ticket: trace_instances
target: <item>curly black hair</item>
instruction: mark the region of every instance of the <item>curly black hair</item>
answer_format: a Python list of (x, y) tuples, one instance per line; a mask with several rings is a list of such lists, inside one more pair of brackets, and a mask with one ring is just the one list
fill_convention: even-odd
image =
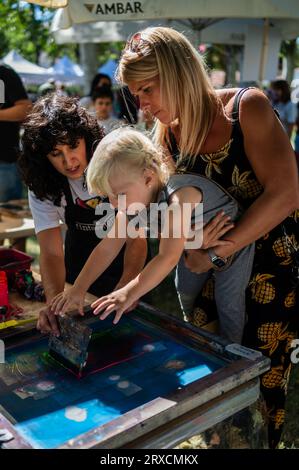
[(80, 138), (84, 138), (87, 152), (87, 161), (90, 160), (97, 144), (104, 136), (104, 131), (98, 124), (96, 119), (80, 106), (77, 99), (54, 94), (38, 99), (24, 123), (24, 132), (22, 138), (22, 150), (18, 163), (25, 183), (35, 194), (37, 198), (43, 200), (48, 197), (55, 205), (59, 205), (66, 181), (66, 177), (60, 174), (48, 160), (47, 155), (52, 152), (58, 144), (68, 145), (73, 148), (77, 146)]

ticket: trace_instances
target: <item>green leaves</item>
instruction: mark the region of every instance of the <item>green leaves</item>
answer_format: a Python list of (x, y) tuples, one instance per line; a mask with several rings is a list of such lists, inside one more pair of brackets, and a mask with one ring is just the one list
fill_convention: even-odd
[(66, 54), (72, 59), (77, 61), (77, 45), (56, 45), (50, 32), (50, 25), (55, 11), (24, 2), (19, 2), (15, 0), (2, 0), (0, 4), (0, 57), (6, 55), (10, 50), (15, 49), (28, 60), (38, 64), (41, 52), (46, 52), (50, 57), (55, 58)]

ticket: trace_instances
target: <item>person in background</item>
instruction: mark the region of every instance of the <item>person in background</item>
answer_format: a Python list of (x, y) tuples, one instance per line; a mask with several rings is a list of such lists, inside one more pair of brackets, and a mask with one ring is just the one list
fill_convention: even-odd
[(94, 111), (93, 105), (92, 96), (96, 89), (103, 86), (110, 87), (108, 88), (112, 89), (112, 83), (111, 79), (108, 75), (100, 73), (99, 73), (94, 76), (94, 77), (91, 83), (90, 91), (88, 95), (80, 99), (80, 105), (89, 111)]
[(0, 164), (0, 202), (6, 202), (12, 199), (18, 199), (22, 198), (22, 184), (16, 163), (20, 150), (20, 139), (19, 135), (20, 131), (20, 125), (25, 119), (31, 107), (31, 102), (28, 98), (26, 91), (18, 74), (13, 69), (6, 65), (0, 63), (0, 77), (4, 100), (0, 100), (0, 137), (1, 141)]
[(290, 139), (291, 138), (295, 123), (296, 119), (296, 108), (295, 104), (291, 100), (291, 94), (289, 85), (286, 80), (276, 80), (271, 82), (270, 86), (273, 108), (278, 112), (280, 120), (284, 127)]
[[(141, 109), (150, 111), (157, 120), (155, 127), (155, 141), (167, 147), (178, 170), (197, 173), (217, 183), (235, 197), (246, 211), (229, 234), (229, 240), (233, 242), (233, 247), (213, 245), (216, 256), (221, 258), (231, 256), (243, 247), (256, 241), (254, 267), (247, 291), (246, 307), (248, 320), (243, 341), (243, 345), (259, 350), (271, 359), (271, 370), (262, 376), (260, 385), (266, 401), (269, 421), (269, 445), (273, 448), (278, 445), (283, 427), (285, 412), (285, 400), (291, 368), (292, 339), (298, 338), (299, 241), (298, 224), (299, 192), (298, 173), (293, 149), (287, 136), (268, 99), (263, 92), (255, 88), (214, 90), (210, 82), (202, 58), (184, 35), (170, 28), (152, 27), (134, 34), (127, 43), (119, 62), (118, 79), (121, 85), (125, 84), (138, 99)], [(190, 270), (197, 273), (207, 272), (213, 264), (207, 250), (188, 250), (185, 263)], [(201, 301), (207, 300), (207, 313), (213, 306), (213, 283)]]
[(106, 86), (101, 86), (103, 87), (96, 88), (92, 96), (93, 106), (98, 124), (104, 128), (106, 134), (122, 124), (122, 121), (113, 117), (112, 118), (113, 106), (113, 101), (114, 97), (111, 88)]
[(54, 93), (56, 91), (55, 80), (54, 78), (49, 78), (46, 82), (39, 86), (38, 91), (38, 96), (41, 97), (45, 96), (48, 94)]
[[(37, 237), (40, 247), (40, 267), (47, 305), (39, 314), (38, 327), (41, 331), (59, 334), (56, 320), (49, 306), (53, 297), (63, 290), (66, 282), (73, 283), (93, 250), (101, 241), (96, 234), (96, 224), (104, 215), (96, 212), (96, 208), (108, 201), (102, 197), (88, 192), (85, 181), (84, 173), (96, 145), (102, 138), (104, 134), (94, 117), (78, 104), (78, 100), (72, 98), (51, 94), (37, 101), (24, 124), (24, 133), (22, 139), (22, 153), (19, 162), (25, 182), (29, 189), (29, 204), (34, 220)], [(139, 273), (143, 266), (147, 255), (146, 240), (135, 239), (129, 241), (110, 266), (92, 285), (90, 292), (96, 295), (101, 295), (125, 284)], [(64, 243), (61, 231), (61, 222), (65, 223), (67, 230)]]

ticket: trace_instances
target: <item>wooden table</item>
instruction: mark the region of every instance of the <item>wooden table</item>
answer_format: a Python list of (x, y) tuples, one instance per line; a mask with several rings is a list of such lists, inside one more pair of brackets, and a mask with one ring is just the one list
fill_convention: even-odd
[[(0, 241), (7, 239), (16, 239), (30, 237), (35, 235), (35, 228), (34, 221), (32, 217), (30, 218), (29, 217), (21, 219), (21, 223), (19, 226), (10, 228), (1, 229), (1, 221), (0, 224)], [(63, 235), (66, 230), (66, 226), (61, 220), (60, 227)]]
[(10, 228), (6, 228), (3, 230), (1, 230), (1, 221), (0, 224), (0, 241), (7, 239), (14, 239), (30, 237), (35, 235), (35, 231), (33, 218), (23, 218), (22, 221), (21, 225), (16, 227)]
[[(9, 292), (9, 300), (11, 304), (21, 308), (23, 311), (16, 325), (12, 327), (1, 329), (1, 322), (0, 325), (0, 339), (12, 337), (17, 334), (26, 332), (32, 330), (35, 326), (40, 312), (46, 305), (45, 303), (32, 300), (28, 300), (23, 296), (16, 292)], [(97, 298), (91, 294), (87, 293), (85, 301), (85, 305), (91, 304)], [(37, 272), (34, 272), (34, 277), (37, 282), (40, 282), (41, 278)], [(70, 285), (66, 284), (66, 288)]]

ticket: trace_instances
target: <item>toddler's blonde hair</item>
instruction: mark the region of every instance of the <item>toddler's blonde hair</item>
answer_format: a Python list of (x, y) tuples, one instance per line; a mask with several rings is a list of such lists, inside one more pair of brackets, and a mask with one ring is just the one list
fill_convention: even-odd
[(164, 185), (167, 181), (170, 175), (171, 171), (165, 160), (162, 147), (155, 144), (144, 134), (130, 127), (121, 127), (111, 132), (101, 140), (88, 166), (86, 177), (88, 189), (90, 193), (96, 193), (106, 195), (112, 194), (112, 190), (109, 182), (114, 175), (120, 172), (124, 174), (132, 175), (132, 173), (140, 174), (145, 169), (152, 169), (158, 176), (160, 183)]

